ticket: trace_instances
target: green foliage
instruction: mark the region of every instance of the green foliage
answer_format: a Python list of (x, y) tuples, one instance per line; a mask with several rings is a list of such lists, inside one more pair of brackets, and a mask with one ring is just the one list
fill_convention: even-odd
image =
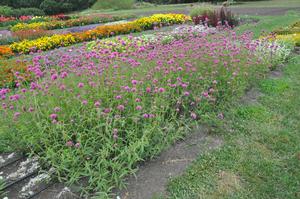
[[(36, 9), (42, 8), (41, 9), (48, 14), (54, 14), (68, 12), (70, 11), (83, 9), (87, 8), (95, 3), (96, 0), (4, 0), (3, 2), (1, 1), (0, 5), (4, 5), (12, 7), (16, 9), (22, 9), (20, 10), (22, 11), (17, 10), (19, 13), (16, 14), (12, 13), (8, 16), (14, 16), (19, 14), (23, 12), (24, 14), (28, 15), (41, 15), (41, 11), (34, 10), (30, 7), (34, 7)], [(30, 8), (29, 10), (21, 10), (24, 9), (25, 8)], [(31, 14), (30, 13), (30, 11), (34, 11)]]
[(203, 4), (201, 5), (199, 5), (192, 8), (190, 12), (190, 16), (192, 17), (201, 16), (205, 14), (213, 13), (214, 9), (212, 6)]
[[(4, 190), (5, 184), (3, 180), (4, 179), (0, 179), (0, 197), (2, 197), (0, 198), (5, 197), (5, 193)], [(0, 174), (0, 176), (1, 176), (1, 175)]]
[(13, 8), (12, 8), (8, 6), (0, 6), (0, 16), (12, 16), (13, 14)]
[(117, 10), (124, 9), (128, 9), (133, 8), (135, 1), (136, 0), (121, 0), (123, 1), (117, 0), (98, 0), (93, 6), (92, 8), (95, 9), (113, 9)]
[(0, 15), (8, 17), (9, 16), (17, 17), (22, 16), (41, 16), (45, 15), (44, 11), (38, 8), (17, 8), (15, 9), (11, 7), (7, 6), (0, 6)]

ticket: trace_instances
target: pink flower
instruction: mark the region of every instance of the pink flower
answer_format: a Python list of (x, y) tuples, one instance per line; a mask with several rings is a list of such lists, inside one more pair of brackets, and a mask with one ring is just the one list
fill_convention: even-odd
[(165, 93), (165, 89), (163, 88), (159, 88), (159, 92), (163, 93), (164, 91)]
[(130, 82), (134, 85), (135, 85), (139, 82), (137, 80), (133, 80)]
[(223, 113), (219, 113), (218, 116), (219, 119), (223, 120), (224, 118), (224, 117)]
[(147, 93), (150, 93), (151, 92), (151, 88), (149, 87), (147, 87), (146, 90)]
[(75, 146), (74, 145), (73, 141), (70, 140), (66, 142), (66, 146), (69, 147)]
[(51, 74), (51, 80), (55, 80), (59, 77), (58, 76), (57, 74), (53, 74), (52, 76)]
[(187, 91), (185, 91), (184, 94), (185, 96), (189, 96), (191, 94)]
[(75, 148), (79, 148), (81, 146), (79, 142), (77, 142), (74, 146)]
[(115, 97), (117, 99), (121, 99), (122, 97), (123, 96), (119, 95)]
[(209, 96), (208, 92), (203, 92), (202, 95), (207, 98)]
[(58, 115), (57, 117), (57, 114), (54, 114), (54, 113), (50, 115), (50, 118), (53, 120), (57, 119)]
[(141, 102), (141, 99), (140, 98), (136, 98), (135, 101), (136, 102)]
[(21, 115), (19, 114), (21, 113), (17, 112), (15, 113), (14, 114), (14, 118), (17, 118)]
[(84, 105), (85, 105), (89, 102), (87, 100), (83, 100), (82, 103)]
[(195, 119), (193, 120), (197, 119), (197, 116), (193, 111), (190, 115), (192, 119)]
[(123, 111), (125, 108), (125, 106), (123, 105), (118, 105), (117, 108), (118, 110)]
[(147, 114), (143, 114), (143, 118), (146, 118), (144, 119), (149, 118), (149, 115)]
[(66, 72), (62, 72), (60, 76), (62, 79), (66, 77), (67, 77), (68, 73)]
[(142, 106), (136, 106), (136, 110), (142, 110)]
[(78, 88), (82, 88), (84, 85), (84, 83), (78, 83)]
[(97, 100), (94, 104), (94, 105), (97, 109), (99, 107), (101, 103), (98, 101)]
[(105, 108), (104, 111), (104, 113), (107, 113), (105, 114), (110, 113), (111, 109), (109, 108)]
[(55, 107), (54, 110), (54, 112), (59, 112), (60, 110), (60, 108), (59, 107)]

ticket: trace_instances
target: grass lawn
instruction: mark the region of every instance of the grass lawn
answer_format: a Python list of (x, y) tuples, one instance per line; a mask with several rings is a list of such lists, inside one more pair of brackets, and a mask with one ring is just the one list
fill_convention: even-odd
[[(121, 10), (107, 9), (97, 9), (97, 6), (93, 6), (93, 8), (87, 9), (78, 13), (79, 12), (74, 13), (82, 15), (99, 13), (112, 14), (134, 14), (143, 16), (144, 15), (150, 12), (189, 12), (193, 5), (195, 5), (198, 3), (188, 3), (186, 4), (178, 4), (160, 5), (156, 5), (149, 7), (142, 8), (136, 9)], [(299, 0), (267, 0), (263, 1), (257, 1), (253, 2), (253, 1), (244, 2), (234, 5), (231, 6), (234, 8), (261, 8), (265, 7), (272, 8), (277, 8), (296, 7), (300, 7), (300, 3)], [(220, 6), (219, 4), (216, 6)]]
[[(300, 161), (300, 147), (299, 143), (300, 117), (300, 70), (299, 66), (300, 62), (300, 56), (298, 55), (291, 60), (284, 68), (282, 77), (270, 77), (258, 83), (257, 87), (261, 93), (257, 103), (236, 103), (225, 115), (224, 124), (215, 129), (224, 139), (224, 146), (217, 150), (200, 156), (197, 161), (192, 164), (185, 174), (170, 181), (168, 188), (170, 198), (185, 198), (183, 199), (203, 198), (207, 199), (214, 198), (284, 198), (295, 199), (300, 197), (300, 169), (299, 165)], [(264, 28), (269, 29), (283, 23), (286, 19), (281, 20), (274, 19), (274, 23), (270, 18), (266, 17), (262, 24), (269, 24)], [(259, 29), (258, 27), (254, 28), (256, 34)]]
[(266, 0), (262, 1), (246, 1), (232, 6), (237, 7), (266, 7), (270, 8), (270, 7), (274, 8), (279, 7), (299, 7), (300, 2), (298, 1), (300, 0)]

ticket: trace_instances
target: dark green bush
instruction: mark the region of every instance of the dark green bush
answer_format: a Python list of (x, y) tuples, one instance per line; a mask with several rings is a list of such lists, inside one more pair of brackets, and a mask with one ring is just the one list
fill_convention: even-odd
[(12, 8), (8, 6), (0, 6), (0, 16), (5, 16), (6, 17), (14, 15), (13, 14), (13, 8)]
[[(0, 5), (7, 6), (9, 6), (16, 9), (23, 8), (29, 8), (33, 7), (36, 8), (40, 8), (47, 14), (55, 14), (67, 12), (75, 10), (85, 9), (89, 7), (94, 4), (97, 0), (0, 0)], [(29, 15), (33, 15), (36, 13), (32, 13)], [(13, 14), (8, 15), (13, 17)]]
[(35, 16), (44, 16), (45, 14), (46, 13), (42, 10), (37, 8), (22, 8), (18, 9), (14, 9), (13, 12), (13, 16), (17, 17), (22, 16), (26, 16), (30, 15)]

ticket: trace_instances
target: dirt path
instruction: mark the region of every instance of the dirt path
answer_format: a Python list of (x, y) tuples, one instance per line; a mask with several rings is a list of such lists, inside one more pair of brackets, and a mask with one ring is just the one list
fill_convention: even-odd
[(127, 188), (122, 190), (115, 190), (114, 194), (122, 199), (150, 199), (158, 195), (166, 195), (166, 186), (170, 178), (180, 175), (184, 172), (190, 163), (196, 159), (200, 154), (219, 147), (222, 143), (222, 139), (212, 136), (208, 134), (209, 129), (201, 127), (203, 128), (198, 128), (195, 132), (186, 137), (184, 141), (178, 142), (160, 154), (156, 159), (148, 161), (144, 164), (140, 166), (138, 171), (135, 176), (132, 176), (127, 179)]

